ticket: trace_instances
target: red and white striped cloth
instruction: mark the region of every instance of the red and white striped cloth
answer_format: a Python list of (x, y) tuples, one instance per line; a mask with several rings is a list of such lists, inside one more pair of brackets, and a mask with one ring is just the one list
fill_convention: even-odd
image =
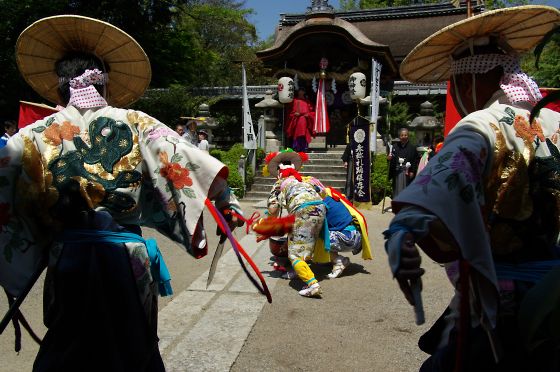
[(330, 124), (327, 109), (327, 105), (325, 99), (325, 79), (319, 79), (318, 87), (317, 92), (317, 97), (315, 111), (314, 132), (315, 134), (322, 133), (327, 133), (330, 128)]

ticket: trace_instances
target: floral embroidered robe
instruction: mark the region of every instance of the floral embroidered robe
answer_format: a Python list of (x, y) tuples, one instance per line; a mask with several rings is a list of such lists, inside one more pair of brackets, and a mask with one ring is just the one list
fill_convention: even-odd
[(290, 177), (279, 179), (273, 186), (267, 201), (267, 208), (275, 207), (286, 208), (287, 214), (294, 214), (296, 217), (292, 232), (288, 236), (288, 253), (289, 257), (312, 258), (316, 241), (323, 226), (323, 222), (325, 215), (325, 206), (322, 204), (305, 205), (309, 203), (323, 202), (317, 190), (320, 185), (324, 188), (318, 180), (312, 180), (309, 178), (302, 182), (298, 181), (295, 177), (291, 176)]
[[(95, 210), (109, 212), (117, 223), (123, 225), (132, 224), (152, 227), (183, 246), (190, 254), (198, 258), (206, 254), (206, 242), (200, 221), (206, 196), (217, 198), (216, 206), (220, 208), (229, 205), (239, 208), (235, 197), (229, 194), (226, 182), (228, 170), (222, 163), (188, 143), (168, 127), (142, 112), (108, 107), (92, 110), (79, 110), (71, 106), (20, 130), (0, 152), (0, 284), (15, 296), (19, 295), (45, 253), (54, 243), (53, 231), (56, 224), (48, 212), (58, 199), (57, 187), (69, 179), (77, 180), (81, 187), (81, 194)], [(149, 295), (147, 287), (142, 288), (141, 282), (152, 282), (148, 258), (142, 244), (126, 243), (143, 303)], [(51, 261), (57, 251), (56, 246), (50, 249)], [(138, 271), (138, 264), (145, 267)]]
[(496, 320), (498, 282), (494, 265), (495, 260), (519, 262), (546, 259), (547, 252), (556, 242), (560, 228), (560, 149), (559, 135), (560, 114), (544, 108), (531, 126), (528, 121), (531, 107), (522, 103), (515, 106), (509, 104), (502, 92), (498, 91), (484, 109), (470, 114), (462, 119), (446, 138), (442, 148), (413, 181), (393, 202), (393, 209), (397, 212), (406, 207), (421, 207), (396, 216), (392, 223), (408, 225), (413, 230), (435, 218), (435, 223), (430, 224), (428, 236), (419, 241), (419, 245), (430, 257), (439, 262), (447, 262), (458, 258), (458, 250), (474, 269), (471, 277), (480, 294), (483, 323), (493, 327)]

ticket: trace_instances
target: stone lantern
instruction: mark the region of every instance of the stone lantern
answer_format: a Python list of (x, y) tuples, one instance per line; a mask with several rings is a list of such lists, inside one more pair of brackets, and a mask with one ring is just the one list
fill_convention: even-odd
[(420, 105), (420, 115), (412, 120), (409, 125), (409, 129), (415, 132), (417, 145), (421, 151), (420, 147), (424, 147), (427, 149), (432, 143), (435, 131), (441, 128), (441, 124), (438, 119), (434, 115), (433, 105), (428, 100)]
[[(266, 90), (264, 99), (256, 104), (255, 107), (264, 109), (264, 114), (259, 117), (258, 124), (259, 141), (258, 146), (262, 148), (267, 152), (275, 152), (280, 150), (281, 141), (278, 138), (273, 129), (277, 126), (278, 120), (273, 109), (283, 109), (283, 104), (273, 98), (274, 91), (270, 90)], [(262, 137), (263, 130), (265, 135)]]

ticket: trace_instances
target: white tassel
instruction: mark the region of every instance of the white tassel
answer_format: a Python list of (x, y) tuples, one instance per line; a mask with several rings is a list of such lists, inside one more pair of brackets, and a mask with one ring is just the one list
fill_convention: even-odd
[(314, 75), (312, 82), (312, 88), (315, 93), (316, 93), (318, 88), (317, 87), (317, 80), (315, 76)]
[(295, 91), (297, 92), (299, 89), (299, 82), (297, 73), (296, 73), (293, 80), (294, 82)]
[(336, 83), (335, 79), (332, 79), (331, 89), (334, 94), (338, 93), (337, 92)]

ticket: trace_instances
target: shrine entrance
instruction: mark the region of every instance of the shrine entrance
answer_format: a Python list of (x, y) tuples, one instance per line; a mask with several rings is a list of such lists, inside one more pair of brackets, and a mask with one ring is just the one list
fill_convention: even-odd
[[(361, 115), (367, 117), (369, 113), (368, 107), (353, 100), (347, 81), (354, 72), (361, 72), (367, 77), (366, 90), (370, 92), (372, 58), (381, 63), (381, 90), (389, 91), (397, 72), (397, 66), (387, 45), (376, 43), (364, 35), (357, 27), (346, 21), (335, 16), (334, 9), (324, 1), (312, 1), (304, 20), (292, 26), (288, 26), (278, 30), (274, 44), (271, 48), (257, 52), (257, 55), (272, 72), (275, 78), (289, 77), (293, 80), (296, 93), (298, 88), (303, 88), (310, 103), (317, 108), (317, 97), (322, 91), (320, 84), (324, 84), (324, 98), (326, 111), (330, 124), (328, 132), (319, 134), (315, 143), (321, 143), (320, 137), (324, 137), (324, 147), (346, 144), (347, 127), (358, 114), (359, 109)], [(284, 113), (289, 114), (288, 104)]]

